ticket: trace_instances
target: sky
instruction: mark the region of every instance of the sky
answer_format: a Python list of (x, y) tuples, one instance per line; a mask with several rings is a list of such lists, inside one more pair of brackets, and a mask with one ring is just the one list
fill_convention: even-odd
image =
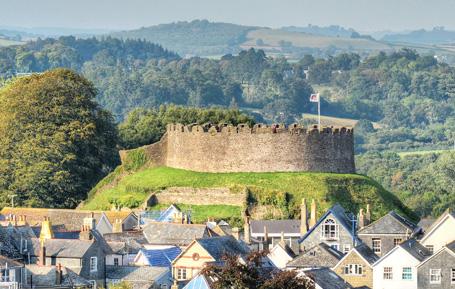
[(305, 26), (309, 24), (324, 26), (329, 25), (338, 25), (362, 31), (380, 31), (389, 30), (393, 31), (412, 30), (424, 28), (430, 29), (436, 26), (443, 26), (447, 29), (455, 30), (455, 18), (453, 14), (455, 10), (455, 0), (38, 0), (37, 0), (0, 0), (0, 26), (33, 27), (53, 27), (91, 29), (125, 30), (165, 23), (187, 20), (202, 19), (248, 25), (274, 27), (291, 26)]

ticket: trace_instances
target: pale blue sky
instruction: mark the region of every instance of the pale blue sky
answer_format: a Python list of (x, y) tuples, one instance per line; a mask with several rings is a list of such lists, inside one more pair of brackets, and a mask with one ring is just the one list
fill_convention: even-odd
[(360, 31), (399, 30), (423, 28), (431, 28), (435, 26), (444, 26), (449, 29), (455, 29), (455, 0), (269, 0), (127, 0), (123, 1), (117, 0), (0, 0), (0, 26), (45, 27), (59, 27), (113, 29), (128, 29), (183, 20), (203, 19), (252, 25), (278, 27), (291, 25), (304, 26), (308, 24), (323, 25), (335, 24), (356, 29)]

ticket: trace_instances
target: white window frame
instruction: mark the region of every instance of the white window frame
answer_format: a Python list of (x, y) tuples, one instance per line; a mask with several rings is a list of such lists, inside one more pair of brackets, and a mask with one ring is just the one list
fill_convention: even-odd
[(393, 280), (393, 267), (383, 267), (383, 279), (386, 280)]
[[(413, 276), (412, 267), (403, 267), (402, 270), (402, 280), (407, 281), (411, 281), (413, 280)], [(406, 272), (405, 274), (405, 269), (409, 269), (409, 272)], [(406, 273), (406, 276), (410, 276), (410, 278), (405, 278), (405, 275)]]
[(434, 252), (434, 245), (427, 245), (425, 246), (432, 255)]
[(351, 245), (349, 244), (344, 244), (343, 247), (343, 253), (347, 254), (351, 249)]
[(187, 280), (187, 268), (177, 268), (177, 270), (176, 274), (177, 280)]
[(455, 268), (451, 268), (451, 284), (455, 284)]
[[(382, 242), (380, 238), (372, 238), (372, 248), (373, 252), (377, 254), (381, 254), (382, 248)], [(379, 244), (379, 246), (374, 246), (378, 244)]]
[[(327, 218), (323, 223), (321, 229), (321, 237), (322, 239), (331, 240), (338, 239), (339, 237), (339, 226), (335, 220), (331, 218)], [(326, 229), (327, 227), (327, 231)]]
[(98, 271), (97, 266), (98, 268), (97, 264), (98, 266), (97, 262), (98, 258), (96, 256), (92, 256), (91, 258), (90, 256), (90, 262), (89, 264), (90, 272), (96, 272)]
[(119, 264), (119, 258), (118, 257), (114, 257), (113, 260), (113, 265), (115, 266), (119, 266), (120, 262)]
[(430, 272), (429, 278), (430, 284), (441, 284), (441, 269), (429, 269), (429, 274)]
[(401, 238), (395, 238), (393, 239), (394, 245), (394, 247), (402, 243), (403, 241), (403, 239)]
[(345, 275), (354, 276), (361, 276), (364, 274), (364, 270), (362, 265), (360, 264), (347, 264), (344, 268), (344, 273)]

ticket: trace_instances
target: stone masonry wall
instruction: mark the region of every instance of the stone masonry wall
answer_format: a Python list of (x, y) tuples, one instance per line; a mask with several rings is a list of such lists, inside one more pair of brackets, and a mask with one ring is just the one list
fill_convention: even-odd
[(272, 127), (257, 125), (252, 128), (241, 125), (237, 127), (230, 126), (214, 127), (169, 125), (167, 132), (167, 144), (166, 165), (171, 167), (204, 172), (281, 172), (307, 171), (341, 173), (355, 173), (353, 130), (344, 128), (339, 129), (325, 128), (321, 132), (317, 129), (307, 129), (297, 126), (292, 126), (288, 128), (276, 126)]

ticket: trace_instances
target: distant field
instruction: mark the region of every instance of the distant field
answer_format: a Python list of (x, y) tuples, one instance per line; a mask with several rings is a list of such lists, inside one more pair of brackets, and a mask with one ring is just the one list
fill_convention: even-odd
[[(358, 121), (358, 120), (354, 119), (325, 116), (321, 115), (321, 124), (327, 126), (341, 126), (354, 127)], [(311, 114), (305, 113), (304, 116), (304, 120), (308, 120), (313, 121), (314, 124), (317, 124), (318, 120), (318, 115), (316, 114)], [(377, 129), (381, 127), (380, 124), (373, 122), (373, 127)]]
[(421, 150), (423, 151), (418, 151), (400, 152), (397, 154), (401, 157), (402, 157), (414, 155), (418, 155), (433, 154), (439, 154), (451, 151), (455, 151), (453, 150)]
[(7, 46), (16, 45), (25, 44), (22, 42), (16, 41), (4, 39), (0, 38), (0, 46)]
[(292, 45), (296, 47), (321, 48), (326, 48), (330, 46), (335, 46), (342, 49), (369, 50), (388, 50), (392, 48), (384, 43), (363, 39), (339, 38), (302, 33), (285, 31), (277, 29), (259, 29), (248, 32), (247, 37), (247, 41), (241, 44), (241, 48), (257, 47), (256, 42), (258, 39), (262, 39), (265, 45), (258, 48), (274, 48), (279, 49), (281, 48), (280, 41), (285, 41), (292, 42)]

